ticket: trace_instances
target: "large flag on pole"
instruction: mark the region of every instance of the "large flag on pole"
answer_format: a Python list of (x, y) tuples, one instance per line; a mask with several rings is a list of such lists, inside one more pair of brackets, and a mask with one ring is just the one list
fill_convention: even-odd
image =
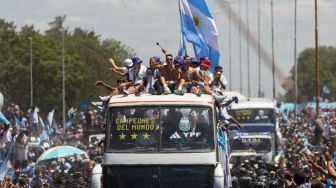
[[(211, 70), (214, 70), (214, 67), (218, 65), (220, 55), (218, 45), (218, 34), (216, 25), (214, 20), (204, 0), (179, 0), (179, 4), (181, 21), (181, 31), (186, 40), (192, 44), (194, 48), (195, 56), (199, 61), (201, 57), (208, 56), (212, 64)], [(180, 48), (184, 46), (181, 44)]]

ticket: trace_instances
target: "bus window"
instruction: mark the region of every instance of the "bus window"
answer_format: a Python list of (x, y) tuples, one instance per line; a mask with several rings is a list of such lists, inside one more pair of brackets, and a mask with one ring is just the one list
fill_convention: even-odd
[(158, 117), (159, 108), (152, 108), (138, 107), (136, 108), (123, 108), (113, 109), (111, 116), (112, 118), (109, 124), (109, 130), (110, 134), (109, 141), (109, 148), (116, 152), (131, 151), (156, 151), (158, 148), (158, 130), (159, 126)]
[(109, 118), (109, 137), (107, 138), (108, 144), (106, 151), (119, 152), (193, 152), (197, 150), (197, 152), (206, 152), (214, 149), (214, 132), (211, 113), (211, 109), (203, 107), (147, 107), (129, 107), (111, 108)]
[(275, 122), (275, 118), (274, 109), (260, 108), (257, 108), (253, 109), (232, 109), (230, 112), (230, 113), (235, 119), (241, 123), (246, 124), (265, 123), (270, 123), (274, 124)]
[(206, 149), (213, 149), (213, 130), (212, 123), (210, 115), (211, 110), (207, 108), (193, 107), (170, 107), (168, 108), (162, 109), (163, 113), (163, 118), (161, 136), (162, 139), (161, 148), (162, 151), (176, 151), (181, 150), (185, 151), (188, 150), (192, 151)]

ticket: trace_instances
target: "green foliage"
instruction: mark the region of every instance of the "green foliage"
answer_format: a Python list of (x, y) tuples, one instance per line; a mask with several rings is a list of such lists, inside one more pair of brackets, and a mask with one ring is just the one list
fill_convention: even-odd
[(93, 31), (76, 28), (72, 31), (64, 27), (64, 22), (67, 16), (57, 16), (53, 21), (49, 23), (50, 27), (44, 34), (36, 30), (33, 25), (29, 26), (23, 26), (20, 31), (16, 31), (16, 27), (13, 22), (9, 22), (0, 18), (0, 90), (4, 95), (7, 102), (11, 102), (19, 104), (25, 110), (29, 108), (30, 104), (30, 37), (32, 38), (33, 56), (33, 72), (34, 104), (40, 107), (42, 113), (46, 113), (55, 107), (59, 120), (61, 119), (62, 99), (62, 33), (64, 31), (64, 44), (65, 48), (64, 52), (65, 72), (66, 104), (66, 110), (73, 106), (79, 108), (80, 101), (83, 99), (96, 100), (98, 95), (105, 95), (110, 94), (106, 91), (98, 88), (93, 84), (98, 80), (104, 80), (112, 84), (115, 83), (116, 77), (109, 69), (110, 65), (107, 60), (112, 56), (117, 63), (121, 63), (123, 59), (128, 58), (134, 55), (133, 50), (112, 39), (101, 40), (99, 36)]
[[(313, 97), (316, 96), (316, 80), (315, 67), (316, 69), (315, 62), (316, 62), (315, 57), (315, 48), (308, 48), (299, 54), (297, 64), (298, 62), (297, 69), (298, 75), (297, 79), (298, 83), (298, 102), (302, 102), (304, 100), (313, 100)], [(319, 48), (320, 56), (320, 92), (323, 97), (333, 101), (336, 99), (336, 47), (331, 47), (323, 46)], [(286, 96), (289, 101), (294, 101), (294, 91), (292, 90), (287, 92)], [(322, 91), (323, 86), (327, 86), (330, 89), (331, 93), (330, 95), (323, 94)], [(294, 66), (291, 70), (291, 76), (294, 81), (294, 76), (295, 75)]]

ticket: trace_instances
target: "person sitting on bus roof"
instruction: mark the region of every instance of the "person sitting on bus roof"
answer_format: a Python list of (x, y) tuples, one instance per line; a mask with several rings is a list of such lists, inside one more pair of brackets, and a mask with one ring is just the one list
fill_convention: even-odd
[[(201, 79), (197, 72), (196, 68), (195, 68), (191, 66), (191, 62), (196, 62), (197, 65), (198, 63), (196, 59), (196, 58), (193, 57), (189, 60), (185, 58), (184, 61), (183, 73), (180, 81), (177, 90), (175, 90), (175, 94), (182, 94), (182, 96), (184, 92), (196, 94), (198, 90), (197, 89), (198, 83), (194, 80), (199, 80)], [(187, 91), (184, 91), (185, 90)]]
[(129, 80), (129, 76), (128, 72), (130, 68), (132, 68), (134, 64), (133, 63), (131, 59), (125, 59), (124, 62), (124, 67), (118, 67), (115, 63), (113, 59), (114, 58), (110, 58), (109, 60), (110, 62), (112, 67), (109, 69), (121, 76), (126, 76), (126, 80)]
[[(142, 60), (138, 57), (133, 57), (132, 60), (134, 67), (132, 67), (129, 71), (129, 81), (125, 83), (123, 83), (119, 85), (119, 92), (125, 96), (132, 94), (136, 91), (141, 91), (141, 92), (145, 90), (145, 88), (143, 84), (143, 79), (146, 74), (147, 67), (146, 69), (146, 67), (142, 65)], [(128, 90), (123, 89), (125, 86), (127, 89)]]
[[(163, 87), (159, 80), (160, 80), (160, 72), (158, 69), (158, 67), (161, 62), (159, 57), (158, 56), (154, 56), (150, 58), (150, 63), (149, 61), (150, 66), (151, 67), (147, 68), (143, 83), (144, 84), (146, 85), (146, 92), (152, 94), (156, 95), (164, 93), (163, 92)], [(135, 93), (135, 95), (139, 96), (141, 94), (141, 90), (137, 90)]]
[(223, 92), (228, 84), (228, 83), (225, 77), (222, 73), (223, 73), (223, 67), (219, 66), (216, 66), (215, 69), (215, 73), (212, 75), (211, 73), (210, 82), (210, 86), (212, 91), (216, 92), (221, 95), (223, 94)]
[(201, 94), (203, 93), (211, 95), (212, 94), (209, 82), (210, 76), (209, 76), (210, 74), (208, 70), (211, 66), (211, 63), (208, 57), (203, 57), (202, 59), (201, 57), (200, 71), (199, 69), (198, 73), (201, 78), (199, 83), (197, 95), (199, 96), (203, 95)]
[(173, 63), (173, 55), (171, 54), (167, 54), (166, 57), (166, 64), (160, 71), (161, 77), (160, 75), (160, 80), (163, 85), (164, 89), (164, 94), (171, 94), (174, 90), (175, 87), (177, 83), (177, 79), (176, 71), (174, 71), (175, 67)]

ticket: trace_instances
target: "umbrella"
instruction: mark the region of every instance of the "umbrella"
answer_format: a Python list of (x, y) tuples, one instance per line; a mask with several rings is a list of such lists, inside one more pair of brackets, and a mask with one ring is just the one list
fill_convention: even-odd
[(42, 154), (37, 161), (37, 162), (45, 160), (53, 159), (56, 158), (67, 157), (75, 155), (79, 155), (84, 154), (87, 158), (87, 156), (86, 152), (75, 147), (69, 146), (58, 146), (49, 149)]

